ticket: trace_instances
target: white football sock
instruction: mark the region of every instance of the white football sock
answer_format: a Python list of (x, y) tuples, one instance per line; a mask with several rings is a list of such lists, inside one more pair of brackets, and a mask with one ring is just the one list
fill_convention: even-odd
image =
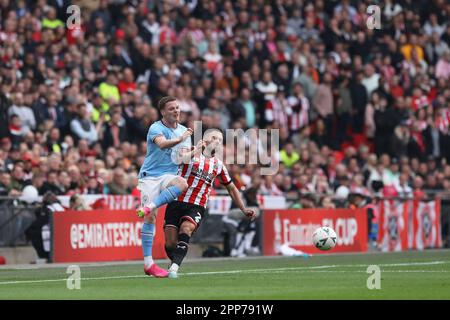
[(174, 272), (176, 273), (178, 271), (179, 267), (180, 266), (174, 263), (173, 262), (169, 269), (169, 272)]
[(152, 258), (152, 256), (146, 256), (148, 257), (144, 257), (144, 263), (146, 267), (150, 267), (154, 262)]
[(154, 211), (152, 210), (156, 209), (156, 205), (152, 202), (151, 202), (148, 207), (149, 207), (150, 211)]
[(245, 235), (245, 241), (244, 239), (245, 246), (245, 250), (250, 250), (253, 239), (256, 233), (255, 231), (251, 231)]

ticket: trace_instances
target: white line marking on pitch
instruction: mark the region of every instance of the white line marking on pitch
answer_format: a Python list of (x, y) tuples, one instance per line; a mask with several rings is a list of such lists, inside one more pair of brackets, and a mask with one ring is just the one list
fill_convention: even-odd
[[(315, 272), (338, 273), (365, 273), (365, 271), (353, 270), (355, 271), (347, 270), (320, 270), (325, 269), (345, 267), (367, 267), (365, 263), (360, 265), (328, 265), (305, 267), (292, 267), (280, 268), (258, 269), (231, 270), (225, 271), (196, 272), (180, 273), (181, 277), (188, 276), (224, 274), (258, 273), (269, 273), (267, 272), (279, 273), (289, 271), (297, 271), (304, 272), (308, 271)], [(379, 264), (380, 267), (403, 266), (416, 266), (446, 264), (450, 263), (450, 261), (433, 261), (429, 262), (415, 262), (391, 264)], [(0, 285), (17, 284), (21, 284), (42, 283), (51, 282), (68, 281), (65, 277), (64, 279), (54, 279), (32, 280), (26, 280), (8, 281), (0, 282)], [(100, 277), (81, 278), (81, 280), (108, 280), (119, 279), (142, 278), (149, 277), (144, 275), (122, 275), (124, 276)], [(383, 272), (414, 273), (414, 272), (421, 273), (445, 273), (450, 272), (450, 270), (382, 270)]]
[[(67, 281), (67, 277), (63, 279), (50, 279), (36, 280), (32, 280), (14, 281), (0, 282), (0, 285), (9, 284), (16, 284), (41, 283), (52, 282)], [(148, 276), (140, 275), (131, 275), (127, 276), (126, 275), (122, 276), (102, 277), (81, 278), (80, 280), (108, 280), (117, 279), (136, 278), (146, 277)]]

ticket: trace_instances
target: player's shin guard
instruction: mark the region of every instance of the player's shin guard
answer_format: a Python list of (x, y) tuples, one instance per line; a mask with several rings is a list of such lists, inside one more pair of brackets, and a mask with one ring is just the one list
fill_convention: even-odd
[(142, 244), (143, 252), (145, 263), (146, 266), (150, 266), (153, 262), (152, 257), (152, 248), (154, 233), (155, 226), (156, 225), (145, 222), (147, 223), (144, 223), (141, 232)]
[(156, 208), (158, 208), (163, 205), (171, 202), (177, 198), (182, 194), (182, 190), (177, 186), (170, 186), (162, 191), (159, 195), (153, 202), (155, 204)]
[(172, 255), (173, 257), (172, 262), (177, 265), (180, 266), (188, 251), (189, 242), (190, 240), (190, 236), (184, 233), (180, 234), (179, 233), (178, 239), (177, 248), (173, 251)]

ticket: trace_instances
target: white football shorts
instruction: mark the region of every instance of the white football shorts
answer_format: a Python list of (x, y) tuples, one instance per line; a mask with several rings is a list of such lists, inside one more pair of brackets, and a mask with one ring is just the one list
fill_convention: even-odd
[(178, 177), (178, 175), (169, 174), (165, 174), (158, 177), (147, 177), (144, 179), (138, 179), (138, 188), (141, 194), (141, 206), (148, 206), (163, 190), (167, 188), (168, 184), (174, 179)]

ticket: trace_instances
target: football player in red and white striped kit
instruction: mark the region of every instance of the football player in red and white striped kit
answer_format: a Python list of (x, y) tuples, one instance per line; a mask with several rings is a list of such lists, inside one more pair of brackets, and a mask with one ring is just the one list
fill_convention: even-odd
[(183, 260), (187, 253), (190, 238), (200, 225), (215, 178), (218, 177), (220, 182), (226, 187), (232, 199), (243, 213), (247, 217), (254, 219), (256, 215), (255, 211), (246, 208), (238, 190), (232, 181), (223, 162), (214, 155), (214, 151), (221, 147), (223, 142), (223, 136), (220, 130), (215, 129), (207, 131), (203, 139), (198, 144), (189, 163), (182, 164), (179, 170), (179, 174), (188, 181), (188, 189), (174, 201), (169, 204), (166, 209), (164, 228), (165, 232), (165, 246), (166, 252), (171, 261), (171, 265), (169, 269), (169, 278), (177, 278), (177, 272)]

